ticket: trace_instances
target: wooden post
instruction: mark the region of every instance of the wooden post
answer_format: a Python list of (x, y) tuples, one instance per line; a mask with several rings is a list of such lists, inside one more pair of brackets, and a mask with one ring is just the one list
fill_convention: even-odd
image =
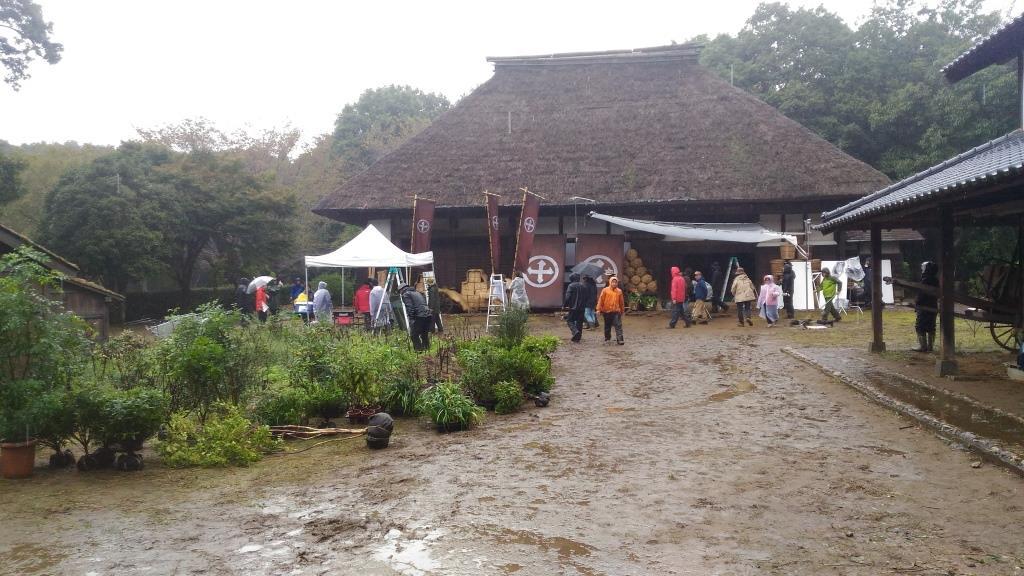
[(867, 280), (871, 281), (871, 310), (873, 337), (870, 347), (870, 352), (877, 353), (884, 352), (886, 348), (883, 338), (883, 309), (884, 303), (882, 299), (882, 278), (881, 225), (873, 222), (870, 229), (871, 277)]
[(937, 371), (940, 376), (957, 375), (958, 369), (955, 353), (954, 307), (954, 266), (955, 262), (954, 247), (954, 223), (952, 209), (946, 205), (939, 208), (940, 234), (939, 287), (940, 291), (939, 308), (939, 320), (941, 336), (941, 352), (940, 359), (937, 364)]

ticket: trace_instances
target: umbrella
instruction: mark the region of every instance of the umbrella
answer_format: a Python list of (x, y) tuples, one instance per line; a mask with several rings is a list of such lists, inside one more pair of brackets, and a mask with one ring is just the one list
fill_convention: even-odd
[(254, 293), (259, 287), (267, 285), (267, 284), (272, 281), (276, 279), (271, 276), (259, 276), (252, 280), (249, 284), (247, 288), (246, 292), (250, 294)]
[(571, 270), (572, 273), (579, 274), (582, 276), (588, 276), (594, 279), (600, 278), (604, 273), (604, 268), (590, 261), (585, 261), (575, 265)]

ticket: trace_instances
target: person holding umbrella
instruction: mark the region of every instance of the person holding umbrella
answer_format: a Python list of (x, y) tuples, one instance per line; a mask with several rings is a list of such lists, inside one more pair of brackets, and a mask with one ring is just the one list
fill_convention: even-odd
[(571, 333), (571, 341), (574, 343), (580, 343), (582, 335), (582, 327), (586, 304), (586, 288), (580, 281), (580, 275), (576, 273), (570, 274), (570, 282), (565, 294), (563, 304), (563, 308), (569, 309), (565, 318)]

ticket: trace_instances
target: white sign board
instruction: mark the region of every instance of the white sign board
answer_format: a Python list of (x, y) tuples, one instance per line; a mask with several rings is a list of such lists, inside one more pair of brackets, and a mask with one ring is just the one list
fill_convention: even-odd
[[(794, 309), (799, 310), (808, 310), (813, 309), (813, 300), (814, 296), (813, 281), (809, 272), (810, 264), (804, 261), (793, 261), (791, 263), (796, 276), (794, 284)], [(894, 304), (893, 286), (883, 282), (882, 293), (882, 301), (886, 304)], [(848, 280), (845, 274), (841, 274), (839, 278), (840, 286), (837, 294), (844, 295), (848, 287)], [(882, 277), (891, 276), (892, 265), (890, 260), (882, 260)], [(838, 261), (823, 261), (821, 266), (833, 270)], [(818, 293), (818, 309), (822, 309), (824, 305), (824, 298)]]

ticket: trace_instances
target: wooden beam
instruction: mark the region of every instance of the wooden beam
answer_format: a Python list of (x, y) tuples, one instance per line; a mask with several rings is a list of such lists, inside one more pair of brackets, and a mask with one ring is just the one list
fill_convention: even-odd
[(941, 349), (940, 358), (937, 364), (937, 371), (940, 376), (949, 376), (957, 374), (958, 368), (955, 353), (954, 309), (955, 304), (954, 289), (954, 267), (955, 263), (954, 242), (954, 222), (952, 208), (944, 205), (939, 211), (940, 221), (940, 250), (939, 269), (940, 283), (939, 320), (941, 336)]
[(884, 304), (882, 300), (882, 246), (881, 235), (882, 229), (880, 224), (872, 224), (870, 233), (871, 265), (871, 276), (870, 280), (872, 288), (871, 309), (873, 337), (870, 348), (870, 352), (877, 353), (884, 352), (886, 348), (883, 338), (883, 308)]

